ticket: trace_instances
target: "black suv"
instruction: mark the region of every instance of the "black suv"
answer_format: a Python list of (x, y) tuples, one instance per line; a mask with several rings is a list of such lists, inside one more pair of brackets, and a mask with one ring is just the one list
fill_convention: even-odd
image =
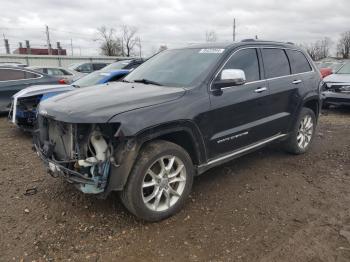
[(147, 221), (157, 221), (173, 215), (182, 207), (191, 190), (193, 178), (211, 168), (231, 160), (275, 141), (282, 141), (286, 149), (293, 154), (302, 154), (308, 150), (313, 139), (320, 109), (320, 91), (322, 82), (319, 72), (307, 54), (292, 44), (251, 40), (229, 44), (209, 44), (164, 51), (153, 57), (126, 76), (122, 82), (109, 84), (108, 88), (93, 87), (56, 96), (41, 103), (39, 110), (39, 127), (35, 135), (34, 144), (38, 154), (46, 164), (51, 175), (63, 177), (85, 193), (105, 197), (112, 191), (119, 191), (122, 202), (130, 212)]

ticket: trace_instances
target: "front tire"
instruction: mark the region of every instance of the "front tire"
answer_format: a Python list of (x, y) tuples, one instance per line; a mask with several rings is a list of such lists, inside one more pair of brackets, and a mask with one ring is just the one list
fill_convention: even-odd
[(316, 118), (315, 114), (311, 109), (307, 108), (302, 108), (301, 112), (295, 125), (285, 145), (285, 149), (290, 153), (295, 154), (302, 154), (308, 151), (311, 145), (315, 135), (316, 127)]
[(175, 214), (181, 209), (190, 193), (192, 187), (194, 171), (193, 165), (190, 157), (186, 151), (181, 147), (173, 143), (161, 140), (157, 140), (147, 144), (141, 151), (129, 176), (128, 181), (121, 195), (122, 202), (127, 209), (137, 217), (146, 221), (153, 222), (162, 220)]

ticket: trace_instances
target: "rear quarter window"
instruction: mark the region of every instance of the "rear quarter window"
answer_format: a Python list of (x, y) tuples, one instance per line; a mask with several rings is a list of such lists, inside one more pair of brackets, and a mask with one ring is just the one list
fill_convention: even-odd
[(15, 69), (0, 69), (0, 81), (22, 80), (28, 79), (39, 78), (41, 75), (33, 73), (28, 71)]
[(290, 62), (292, 74), (296, 74), (301, 73), (312, 71), (312, 69), (307, 59), (303, 53), (299, 51), (295, 50), (286, 50)]
[(261, 49), (263, 60), (266, 78), (272, 78), (290, 75), (291, 72), (288, 59), (284, 50), (283, 49), (273, 48), (264, 48), (262, 49)]

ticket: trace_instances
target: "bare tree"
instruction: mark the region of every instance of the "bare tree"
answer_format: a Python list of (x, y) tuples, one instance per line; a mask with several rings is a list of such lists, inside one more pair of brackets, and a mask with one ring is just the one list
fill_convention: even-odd
[(125, 51), (126, 56), (129, 57), (132, 52), (134, 48), (137, 44), (138, 43), (138, 39), (135, 35), (137, 31), (137, 28), (135, 27), (124, 25), (122, 27), (122, 34), (123, 48)]
[(121, 46), (120, 39), (117, 38), (115, 34), (115, 30), (113, 28), (109, 28), (109, 29), (105, 26), (101, 26), (101, 27), (97, 29), (98, 33), (99, 36), (97, 40), (101, 42), (101, 47), (100, 45), (101, 52), (103, 55), (110, 56), (117, 56), (121, 55), (121, 50), (122, 52)]
[(337, 46), (337, 52), (342, 58), (346, 59), (350, 58), (350, 31), (349, 31), (342, 33), (342, 34)]
[(330, 54), (330, 49), (333, 43), (331, 39), (329, 37), (325, 37), (325, 38), (319, 41), (318, 40), (320, 51), (320, 55), (322, 58), (320, 59), (328, 57)]
[(306, 44), (301, 45), (308, 53), (313, 60), (316, 61), (320, 60), (329, 56), (330, 52), (331, 44), (332, 46), (332, 42), (329, 37), (325, 37), (325, 38), (312, 43)]
[(217, 35), (215, 31), (206, 31), (206, 42), (216, 42), (217, 40)]

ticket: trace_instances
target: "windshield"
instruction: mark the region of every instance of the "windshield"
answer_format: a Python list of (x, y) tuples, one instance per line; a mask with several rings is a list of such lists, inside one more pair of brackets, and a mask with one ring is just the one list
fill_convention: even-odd
[(140, 82), (152, 84), (151, 82), (166, 86), (179, 87), (186, 87), (194, 85), (200, 78), (204, 76), (209, 67), (216, 63), (224, 51), (224, 49), (217, 49), (213, 48), (207, 49), (189, 48), (187, 49), (180, 49), (163, 51), (146, 62), (129, 74), (124, 80), (131, 82)]
[(112, 73), (100, 72), (102, 71), (98, 71), (91, 73), (79, 79), (72, 83), (73, 86), (81, 87), (85, 87), (99, 84), (101, 83), (100, 81), (108, 76), (112, 75), (110, 74)]
[(335, 73), (338, 74), (350, 74), (350, 63), (348, 63), (344, 65)]
[(133, 60), (122, 60), (124, 61), (119, 61), (111, 64), (103, 68), (101, 71), (105, 71), (106, 72), (114, 70), (119, 70), (124, 68)]

